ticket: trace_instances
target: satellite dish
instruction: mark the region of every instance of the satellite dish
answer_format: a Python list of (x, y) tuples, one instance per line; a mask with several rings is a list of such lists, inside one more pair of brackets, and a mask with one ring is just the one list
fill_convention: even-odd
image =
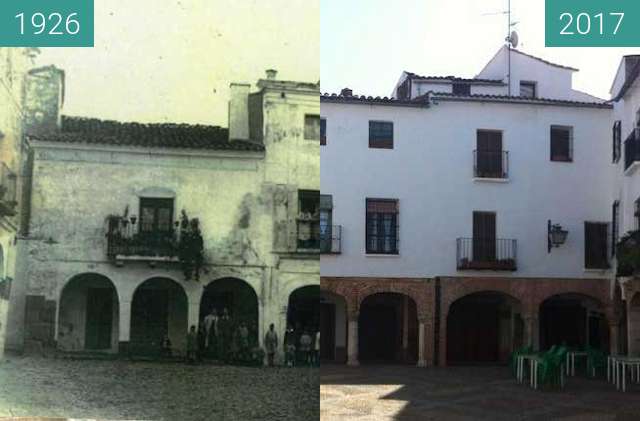
[(517, 48), (519, 41), (519, 37), (516, 31), (512, 31), (509, 37), (508, 36), (508, 41), (511, 45), (513, 48)]

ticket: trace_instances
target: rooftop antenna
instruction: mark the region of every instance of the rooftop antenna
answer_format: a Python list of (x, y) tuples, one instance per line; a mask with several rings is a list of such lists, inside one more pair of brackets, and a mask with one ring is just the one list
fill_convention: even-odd
[(511, 29), (520, 22), (512, 22), (511, 5), (511, 0), (508, 0), (507, 10), (499, 12), (489, 13), (482, 14), (483, 16), (494, 15), (507, 15), (508, 20), (507, 35), (505, 39), (506, 45), (508, 49), (508, 71), (507, 75), (508, 87), (508, 95), (511, 96), (511, 49), (517, 48), (519, 41), (519, 37), (516, 31)]

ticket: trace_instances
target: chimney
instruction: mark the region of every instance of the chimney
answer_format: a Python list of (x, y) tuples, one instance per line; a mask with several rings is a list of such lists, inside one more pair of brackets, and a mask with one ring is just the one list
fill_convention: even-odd
[(275, 80), (277, 75), (277, 70), (273, 69), (267, 69), (266, 72), (266, 76), (268, 80)]
[(229, 115), (229, 140), (240, 139), (249, 139), (249, 104), (248, 104), (250, 88), (249, 84), (232, 83), (230, 86)]
[(349, 88), (343, 88), (341, 91), (340, 95), (346, 97), (351, 97), (353, 94), (351, 89)]
[(64, 71), (53, 66), (45, 67), (33, 69), (27, 73), (24, 102), (25, 118), (25, 127), (27, 135), (36, 135), (58, 131), (61, 127), (61, 111), (64, 102), (65, 88), (65, 75)]

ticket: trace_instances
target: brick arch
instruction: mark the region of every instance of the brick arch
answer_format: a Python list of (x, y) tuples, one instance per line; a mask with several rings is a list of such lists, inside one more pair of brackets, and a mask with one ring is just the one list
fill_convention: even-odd
[(610, 296), (609, 283), (599, 279), (582, 279), (578, 280), (568, 279), (562, 279), (558, 280), (545, 280), (536, 288), (531, 289), (530, 293), (531, 305), (531, 309), (538, 314), (543, 303), (550, 298), (557, 296), (568, 294), (575, 294), (585, 296), (595, 300), (602, 306), (608, 320), (615, 318), (615, 310), (613, 301)]
[(387, 293), (400, 294), (410, 298), (415, 302), (418, 318), (419, 320), (423, 320), (427, 315), (427, 306), (425, 303), (424, 294), (419, 291), (414, 287), (403, 285), (397, 285), (391, 284), (389, 285), (371, 285), (361, 290), (357, 298), (357, 308), (359, 309), (364, 301), (368, 298), (376, 294), (383, 294)]
[(443, 283), (441, 305), (441, 313), (442, 317), (446, 317), (452, 304), (461, 299), (467, 296), (478, 293), (487, 292), (501, 293), (510, 297), (518, 301), (522, 305), (523, 311), (528, 307), (528, 295), (526, 289), (520, 284), (509, 278), (487, 278), (479, 282), (478, 278), (471, 278), (467, 279), (463, 278), (444, 278), (440, 281)]

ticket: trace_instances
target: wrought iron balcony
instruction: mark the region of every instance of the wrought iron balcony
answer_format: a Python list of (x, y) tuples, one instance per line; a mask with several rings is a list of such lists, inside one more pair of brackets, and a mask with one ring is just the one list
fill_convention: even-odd
[(627, 138), (624, 143), (625, 165), (625, 171), (635, 162), (640, 161), (640, 129), (634, 129)]
[(517, 270), (517, 242), (515, 239), (475, 238), (457, 238), (457, 270), (496, 270), (513, 271)]
[(110, 229), (107, 233), (107, 254), (110, 259), (115, 260), (169, 260), (167, 261), (177, 260), (178, 248), (177, 236), (174, 230), (167, 232), (139, 232), (137, 226), (133, 224), (120, 222), (120, 226), (116, 228), (110, 223)]
[(474, 178), (508, 179), (508, 169), (509, 159), (508, 151), (496, 151), (474, 150)]
[(12, 172), (4, 162), (0, 164), (0, 216), (13, 216), (17, 214), (16, 209), (17, 202), (16, 198), (17, 182), (16, 174)]
[(321, 229), (320, 242), (320, 252), (324, 254), (341, 254), (341, 246), (342, 226), (338, 225), (332, 225), (324, 228), (324, 233)]

